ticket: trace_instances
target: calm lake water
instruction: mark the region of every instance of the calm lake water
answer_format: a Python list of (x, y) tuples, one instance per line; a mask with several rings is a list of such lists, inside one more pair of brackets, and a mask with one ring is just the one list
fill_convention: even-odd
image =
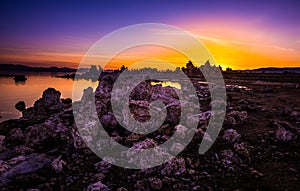
[[(86, 89), (87, 87), (91, 87), (95, 90), (98, 85), (98, 82), (87, 81), (83, 79), (74, 81), (73, 79), (57, 78), (53, 75), (64, 75), (62, 74), (57, 74), (44, 73), (40, 74), (34, 73), (32, 74), (26, 74), (27, 81), (23, 82), (16, 83), (12, 77), (0, 77), (0, 101), (1, 105), (0, 110), (0, 122), (10, 119), (13, 119), (21, 117), (22, 113), (15, 109), (15, 104), (19, 101), (24, 101), (27, 107), (33, 106), (34, 102), (41, 97), (44, 90), (50, 87), (54, 88), (61, 92), (61, 98), (72, 98), (73, 101), (79, 100), (82, 96), (83, 89)], [(173, 82), (167, 80), (162, 82), (152, 82), (152, 85), (158, 84), (162, 84), (163, 87), (168, 86), (175, 87), (173, 88), (181, 89), (181, 84), (177, 82)], [(76, 86), (76, 90), (75, 88), (73, 92), (73, 87), (74, 83)], [(207, 84), (207, 82), (198, 82), (200, 83)]]
[[(23, 101), (26, 103), (26, 107), (33, 106), (34, 102), (42, 96), (42, 92), (47, 88), (52, 87), (61, 92), (61, 98), (72, 98), (73, 84), (74, 80), (70, 79), (58, 78), (53, 77), (49, 74), (31, 74), (26, 76), (27, 80), (24, 82), (15, 83), (13, 77), (0, 77), (0, 101), (1, 105), (0, 110), (0, 121), (17, 118), (21, 117), (21, 112), (15, 109), (15, 104), (19, 101)], [(76, 86), (88, 87), (89, 85), (95, 89), (99, 83), (85, 80), (76, 81)], [(82, 95), (82, 91), (75, 91), (74, 95), (73, 100), (79, 100)]]

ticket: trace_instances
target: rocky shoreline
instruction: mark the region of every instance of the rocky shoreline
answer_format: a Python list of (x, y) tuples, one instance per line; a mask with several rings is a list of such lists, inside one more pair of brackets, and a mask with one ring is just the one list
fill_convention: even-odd
[[(120, 191), (131, 190), (295, 190), (299, 189), (300, 153), (300, 111), (299, 88), (296, 84), (288, 86), (282, 85), (267, 86), (248, 82), (240, 82), (241, 87), (246, 84), (248, 88), (238, 88), (236, 80), (227, 80), (227, 112), (222, 130), (212, 148), (202, 156), (198, 154), (199, 145), (204, 135), (210, 115), (210, 100), (208, 86), (194, 82), (201, 109), (197, 131), (191, 143), (177, 157), (162, 165), (153, 168), (140, 170), (126, 169), (112, 165), (100, 159), (88, 148), (82, 139), (74, 122), (73, 107), (90, 104), (85, 97), (94, 92), (90, 89), (86, 90), (81, 100), (72, 104), (72, 99), (60, 99), (60, 92), (52, 88), (45, 90), (42, 97), (34, 103), (34, 106), (25, 109), (21, 103), (18, 107), (22, 113), (22, 117), (18, 119), (5, 121), (0, 124), (0, 190), (78, 190), (95, 191), (116, 190)], [(180, 104), (175, 104), (178, 99), (172, 87), (163, 87), (159, 84), (152, 85), (147, 80), (136, 87), (131, 95), (130, 108), (135, 119), (141, 121), (149, 120), (149, 102), (160, 98), (167, 107), (168, 114), (164, 123), (157, 131), (146, 136), (126, 131), (118, 124), (111, 110), (110, 102), (112, 85), (115, 79), (108, 77), (100, 80), (99, 85), (95, 93), (97, 114), (106, 131), (115, 140), (128, 147), (151, 148), (166, 141), (178, 128), (178, 119), (180, 112)]]

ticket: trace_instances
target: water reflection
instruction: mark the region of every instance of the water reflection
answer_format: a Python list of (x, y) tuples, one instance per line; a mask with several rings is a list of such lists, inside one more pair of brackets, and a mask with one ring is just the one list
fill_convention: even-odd
[[(15, 81), (13, 77), (0, 77), (0, 92), (1, 90), (0, 99), (1, 106), (0, 109), (0, 117), (1, 115), (0, 122), (9, 119), (21, 117), (21, 113), (14, 108), (15, 104), (19, 101), (24, 101), (28, 107), (32, 106), (37, 99), (41, 98), (43, 91), (48, 88), (52, 87), (61, 92), (61, 98), (72, 98), (73, 96), (73, 101), (81, 99), (82, 93), (78, 91), (72, 96), (73, 83), (75, 82), (71, 79), (59, 78), (52, 77), (48, 74), (49, 75), (42, 75), (36, 74), (34, 75), (26, 75), (27, 79), (26, 81)], [(98, 85), (98, 82), (87, 81), (82, 79), (76, 82), (83, 85), (81, 86), (86, 86), (87, 84), (95, 89)]]
[(161, 82), (151, 82), (151, 85), (161, 84), (163, 88), (164, 87), (168, 86), (173, 87), (179, 89), (181, 89), (181, 84), (177, 82), (167, 81), (163, 81)]
[(26, 81), (15, 81), (15, 85), (18, 86), (24, 86), (26, 83)]

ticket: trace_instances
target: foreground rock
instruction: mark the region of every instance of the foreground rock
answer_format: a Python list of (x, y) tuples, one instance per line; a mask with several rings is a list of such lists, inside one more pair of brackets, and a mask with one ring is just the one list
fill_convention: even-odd
[(99, 182), (89, 185), (87, 189), (85, 190), (88, 191), (109, 191), (110, 189), (104, 184), (100, 182)]
[[(275, 91), (274, 96), (280, 95), (281, 89), (273, 91), (257, 88), (251, 93), (246, 89), (230, 91), (231, 100), (227, 105), (227, 113), (224, 126), (217, 140), (207, 153), (199, 156), (198, 151), (199, 145), (202, 139), (210, 140), (210, 135), (205, 133), (209, 120), (213, 115), (210, 108), (208, 87), (197, 82), (195, 86), (201, 107), (201, 112), (196, 116), (190, 116), (188, 120), (199, 120), (198, 129), (192, 141), (178, 156), (159, 166), (147, 169), (138, 170), (126, 169), (115, 166), (101, 159), (90, 151), (82, 139), (74, 121), (71, 99), (60, 99), (60, 92), (52, 88), (45, 90), (41, 98), (35, 102), (34, 106), (21, 111), (23, 115), (20, 119), (7, 121), (0, 124), (0, 190), (117, 190), (121, 191), (132, 190), (281, 190), (297, 190), (298, 186), (300, 168), (297, 162), (300, 157), (298, 118), (297, 108), (291, 108), (290, 112), (285, 112), (283, 116), (278, 114), (276, 105), (269, 106), (268, 104), (281, 104), (273, 100), (271, 103), (259, 99)], [(162, 126), (152, 133), (145, 135), (130, 132), (120, 126), (115, 117), (110, 104), (112, 85), (115, 79), (111, 76), (101, 79), (95, 95), (97, 114), (106, 131), (114, 140), (127, 147), (143, 149), (151, 148), (161, 144), (170, 139), (175, 131), (181, 131), (180, 136), (184, 137), (187, 127), (178, 124), (178, 118), (180, 114), (180, 107), (191, 107), (187, 104), (179, 102), (175, 91), (169, 87), (163, 87), (159, 84), (153, 85), (146, 81), (135, 88), (128, 103), (131, 110), (130, 114), (138, 121), (146, 121), (150, 119), (149, 108), (150, 103), (155, 100), (160, 100), (165, 104), (168, 114)], [(88, 98), (94, 94), (93, 89), (87, 89), (80, 101), (73, 103), (73, 107), (79, 107), (83, 105), (89, 109), (91, 103)], [(175, 150), (183, 147), (179, 142), (171, 146)], [(124, 96), (122, 91), (116, 92), (120, 97)], [(139, 158), (132, 158), (133, 162), (138, 162)], [(124, 92), (128, 81), (124, 81)], [(87, 129), (94, 124), (87, 123)], [(281, 118), (275, 120), (274, 115)]]
[[(277, 127), (275, 134), (277, 140), (280, 141), (285, 142), (289, 142), (297, 139), (297, 135), (294, 133), (286, 129), (287, 128), (291, 129), (292, 128), (287, 125), (288, 124), (283, 124), (275, 122), (274, 125), (274, 126), (278, 126)], [(283, 126), (285, 125), (286, 127)]]

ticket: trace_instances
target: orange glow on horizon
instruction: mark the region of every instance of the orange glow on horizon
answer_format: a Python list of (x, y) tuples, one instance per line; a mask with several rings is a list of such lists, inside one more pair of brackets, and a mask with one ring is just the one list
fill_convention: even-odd
[[(150, 45), (146, 45), (144, 46), (139, 46), (131, 48), (121, 53), (116, 56), (110, 61), (107, 64), (104, 69), (117, 69), (121, 67), (123, 65), (127, 67), (136, 63), (140, 63), (139, 64), (137, 68), (156, 68), (159, 70), (165, 70), (170, 69), (174, 70), (176, 67), (180, 67), (185, 66), (189, 59), (184, 55), (172, 49), (166, 47)], [(151, 62), (147, 62), (149, 61), (142, 63), (139, 62), (146, 61), (147, 60), (159, 60), (164, 61), (169, 63), (174, 66), (168, 66), (160, 64), (155, 63), (155, 61)], [(135, 67), (132, 68), (135, 69)]]
[(294, 39), (286, 34), (280, 33), (274, 29), (263, 25), (261, 21), (250, 21), (246, 22), (231, 18), (211, 18), (201, 21), (188, 23), (184, 22), (179, 24), (183, 28), (193, 33), (199, 40), (203, 42), (210, 51), (216, 60), (217, 64), (227, 67), (230, 67), (237, 70), (261, 68), (264, 67), (300, 67), (300, 51)]
[[(238, 70), (243, 69), (252, 69), (266, 67), (300, 67), (300, 44), (286, 34), (277, 32), (274, 29), (266, 27), (259, 21), (244, 22), (231, 18), (211, 18), (198, 21), (191, 19), (187, 22), (183, 22), (177, 21), (177, 25), (195, 35), (209, 50), (215, 59), (217, 64), (222, 66), (224, 69), (228, 67)], [(62, 51), (56, 50), (52, 52), (39, 50), (21, 51), (14, 51), (8, 50), (0, 53), (0, 57), (1, 63), (23, 64), (32, 66), (45, 67), (53, 66), (77, 68), (85, 54), (86, 49), (81, 52), (63, 49)], [(133, 48), (125, 52), (118, 55), (112, 60), (108, 64), (104, 69), (118, 69), (123, 65), (128, 66), (136, 62), (151, 59), (157, 59), (166, 61), (180, 67), (185, 66), (189, 59), (183, 55), (173, 50), (166, 48), (156, 46), (154, 47), (149, 46), (141, 48)], [(162, 66), (158, 68), (159, 70), (169, 69)]]

